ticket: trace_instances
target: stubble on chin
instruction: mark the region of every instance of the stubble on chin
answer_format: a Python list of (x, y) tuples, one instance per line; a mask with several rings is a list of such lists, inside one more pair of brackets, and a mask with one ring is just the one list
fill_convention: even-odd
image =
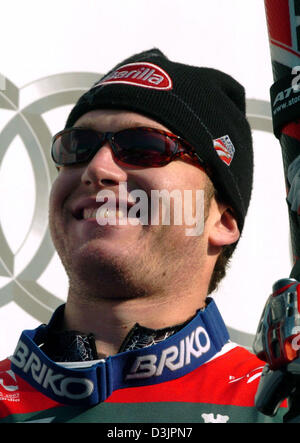
[(200, 239), (191, 238), (187, 239), (180, 245), (177, 239), (168, 232), (168, 225), (159, 228), (151, 242), (141, 241), (139, 245), (134, 245), (125, 253), (118, 255), (103, 255), (95, 245), (86, 245), (68, 257), (61, 253), (61, 258), (69, 279), (70, 292), (84, 300), (96, 301), (100, 299), (119, 300), (137, 299), (147, 297), (163, 297), (165, 292), (175, 292), (185, 290), (187, 283), (187, 272), (189, 275), (193, 267), (197, 269), (203, 256), (203, 246)]

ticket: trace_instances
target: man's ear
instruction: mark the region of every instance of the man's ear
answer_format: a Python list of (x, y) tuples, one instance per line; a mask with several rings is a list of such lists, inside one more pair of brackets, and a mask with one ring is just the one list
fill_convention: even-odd
[(238, 226), (237, 221), (232, 210), (229, 206), (215, 200), (212, 202), (211, 221), (211, 228), (209, 234), (209, 241), (211, 246), (220, 247), (234, 243), (238, 240), (240, 236), (240, 232)]

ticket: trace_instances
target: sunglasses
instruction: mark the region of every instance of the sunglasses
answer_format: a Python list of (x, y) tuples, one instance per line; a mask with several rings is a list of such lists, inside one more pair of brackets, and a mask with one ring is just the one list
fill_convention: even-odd
[(73, 127), (61, 131), (53, 137), (51, 153), (53, 160), (57, 166), (65, 166), (76, 165), (82, 163), (89, 162), (106, 141), (108, 141), (116, 159), (126, 164), (145, 167), (159, 167), (167, 164), (177, 158), (183, 158), (187, 155), (196, 163), (203, 165), (203, 161), (188, 143), (180, 137), (168, 132), (154, 128), (142, 127), (129, 128), (118, 132), (101, 132), (91, 129), (79, 127)]

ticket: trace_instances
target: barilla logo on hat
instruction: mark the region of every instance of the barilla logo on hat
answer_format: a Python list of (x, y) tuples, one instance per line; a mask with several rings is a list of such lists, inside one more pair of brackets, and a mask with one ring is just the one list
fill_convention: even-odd
[(216, 151), (222, 161), (229, 166), (230, 165), (233, 158), (235, 152), (235, 148), (228, 135), (226, 135), (214, 140), (213, 139), (213, 144)]
[(168, 74), (160, 67), (154, 64), (146, 62), (139, 62), (135, 63), (130, 63), (122, 66), (112, 72), (103, 78), (92, 87), (97, 87), (109, 84), (118, 84), (118, 83), (138, 86), (146, 88), (165, 90), (172, 89), (173, 85), (172, 80)]

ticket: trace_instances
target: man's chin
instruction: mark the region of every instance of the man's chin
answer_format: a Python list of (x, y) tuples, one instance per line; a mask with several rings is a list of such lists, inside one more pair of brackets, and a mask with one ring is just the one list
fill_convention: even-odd
[(138, 297), (145, 295), (145, 290), (140, 288), (141, 280), (137, 274), (138, 267), (132, 256), (128, 255), (128, 251), (122, 254), (112, 248), (98, 250), (94, 241), (89, 244), (76, 250), (76, 253), (72, 254), (72, 258), (62, 258), (63, 263), (69, 278), (70, 290), (80, 294), (89, 298), (98, 299), (126, 299)]
[(76, 294), (80, 299), (94, 301), (96, 302), (101, 300), (122, 302), (123, 301), (147, 296), (148, 293), (145, 288), (140, 286), (141, 281), (136, 280), (130, 275), (117, 267), (113, 267), (111, 263), (108, 265), (102, 263), (101, 267), (94, 269), (81, 267), (80, 271), (78, 272), (73, 268), (69, 275), (70, 292)]

